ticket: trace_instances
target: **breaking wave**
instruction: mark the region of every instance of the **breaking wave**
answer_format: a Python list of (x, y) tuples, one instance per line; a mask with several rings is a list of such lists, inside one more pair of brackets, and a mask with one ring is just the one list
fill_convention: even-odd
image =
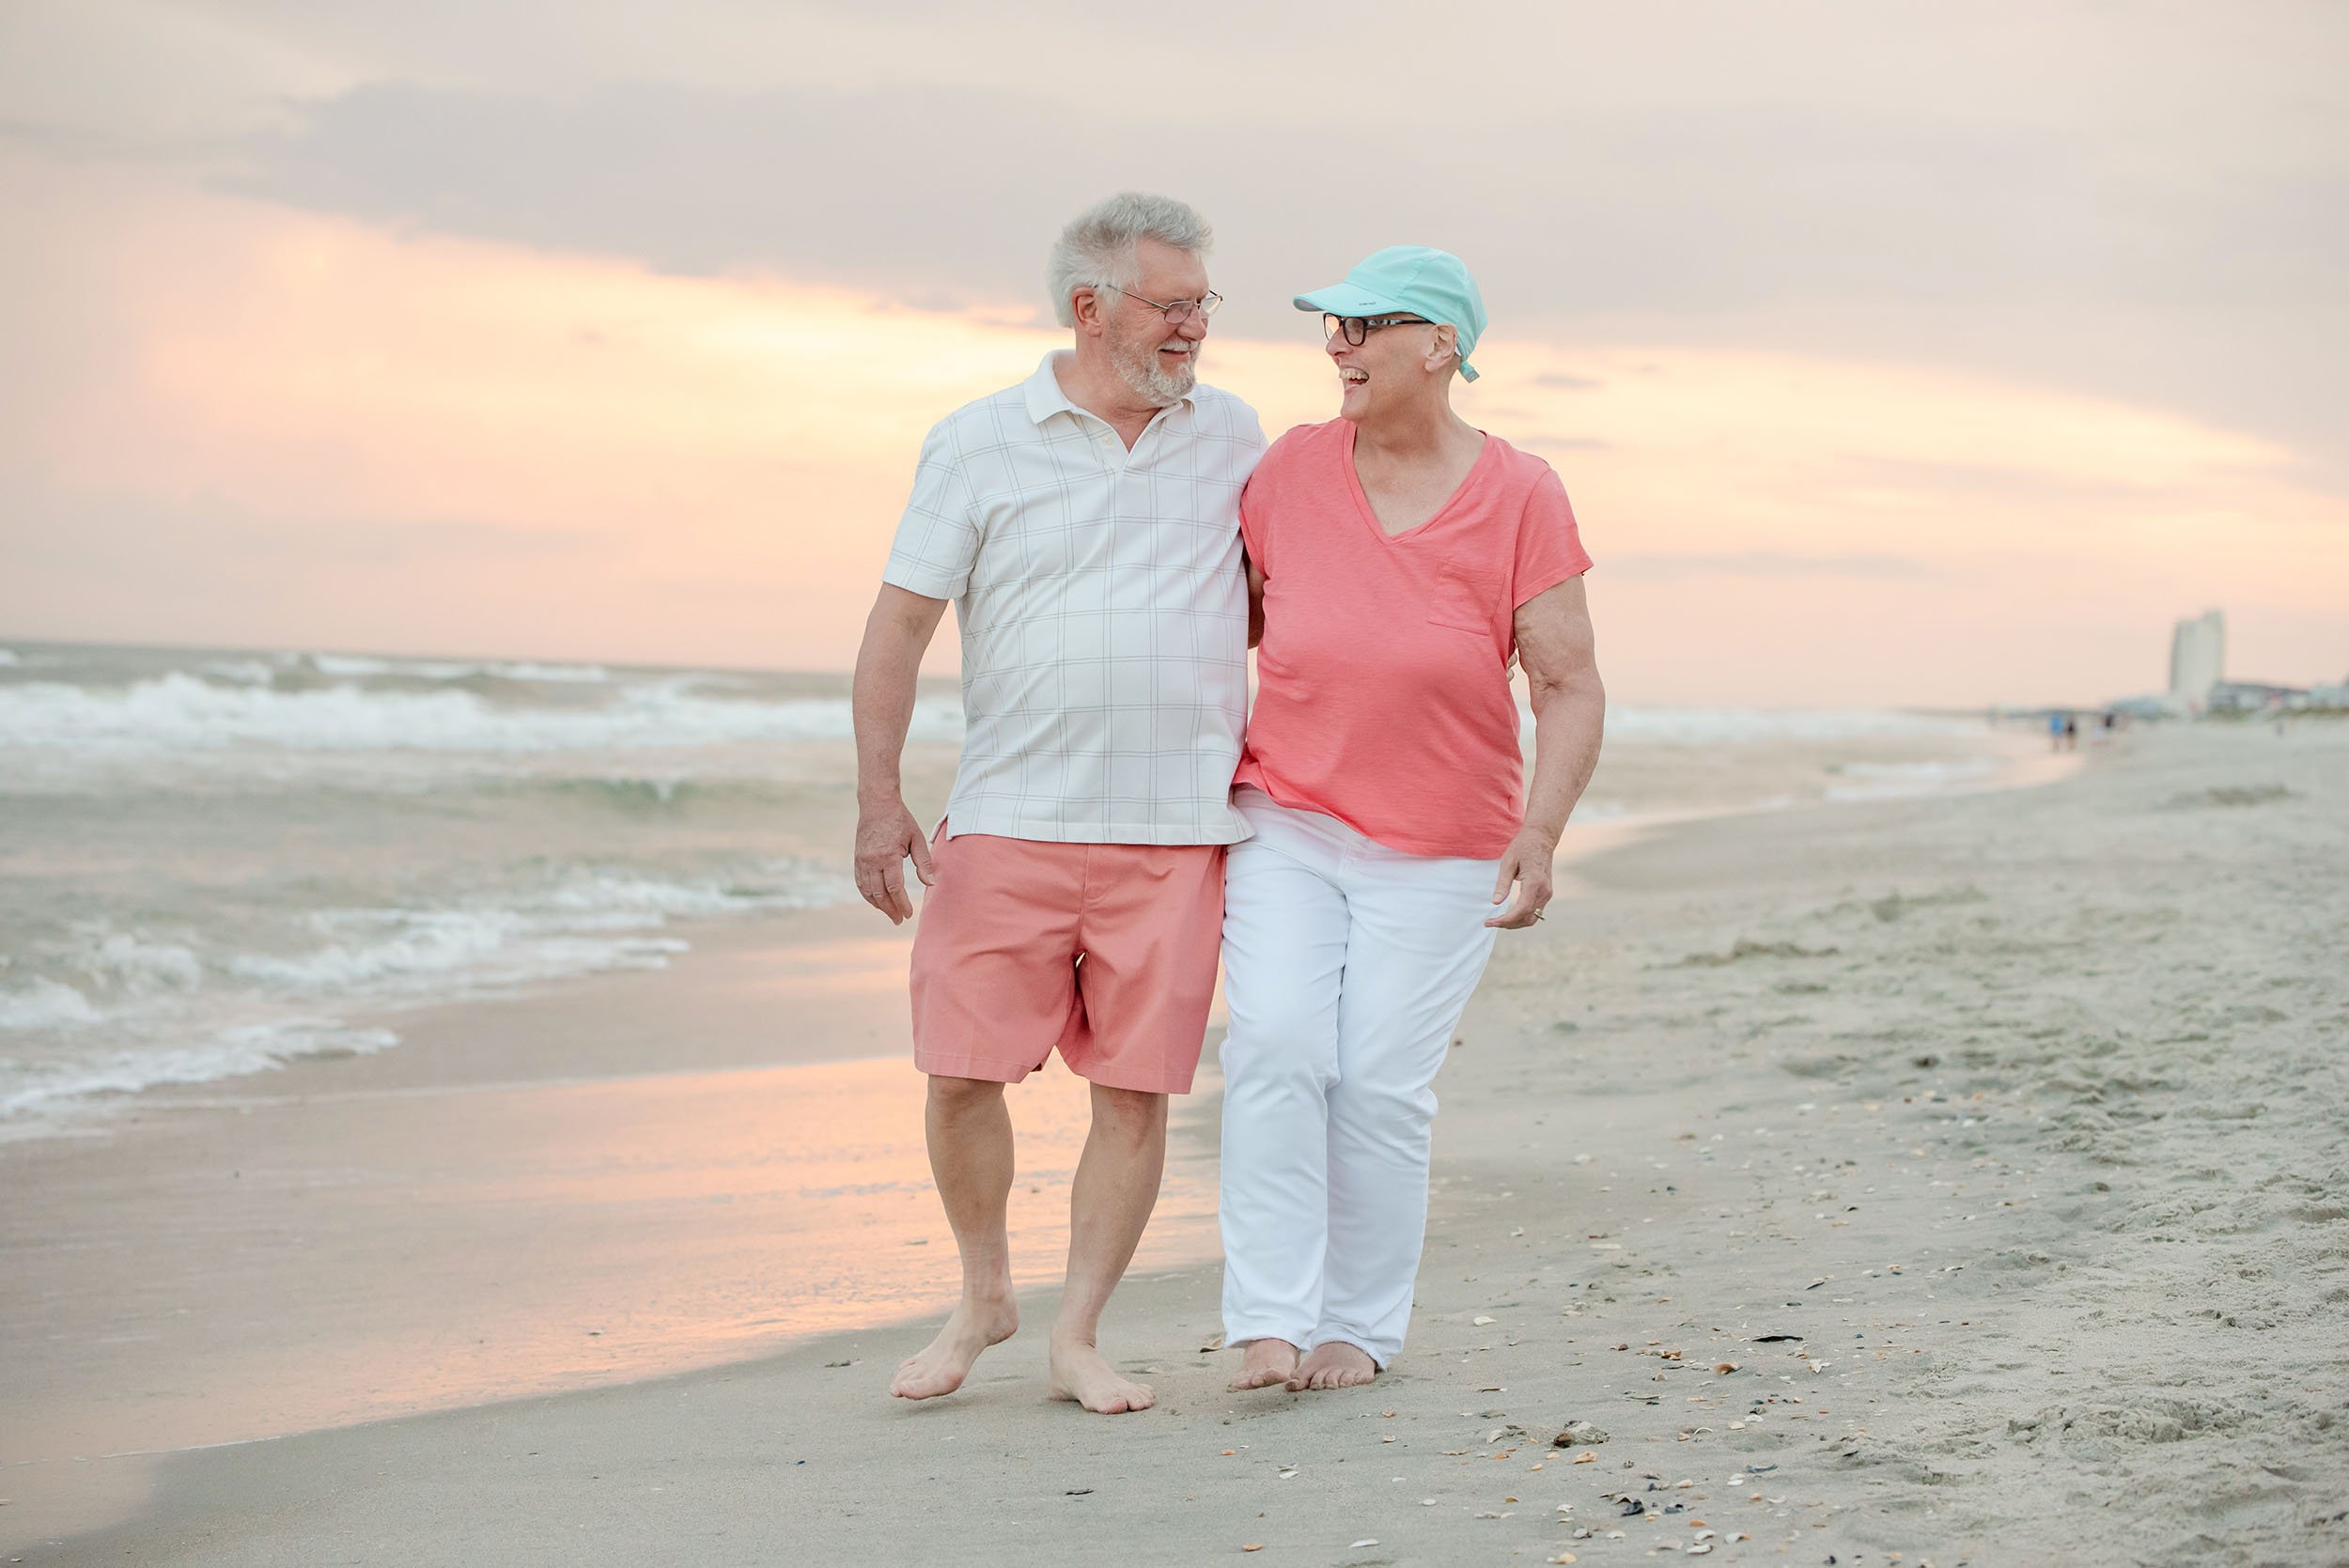
[[(499, 704), (469, 690), (401, 691), (342, 685), (288, 691), (233, 677), (226, 685), (178, 670), (117, 691), (38, 681), (0, 687), (0, 748), (173, 752), (251, 746), (297, 751), (403, 751), (490, 753), (701, 746), (750, 742), (837, 741), (853, 737), (851, 706), (844, 697), (765, 701), (708, 696), (694, 691), (692, 676), (626, 684), (594, 706)], [(953, 697), (929, 696), (917, 701), (911, 734), (916, 740), (955, 741), (962, 735), (960, 706)]]

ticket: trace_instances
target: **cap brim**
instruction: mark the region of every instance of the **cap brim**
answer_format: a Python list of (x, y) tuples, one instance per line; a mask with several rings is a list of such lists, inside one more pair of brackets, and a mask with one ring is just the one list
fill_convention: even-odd
[(1392, 300), (1355, 286), (1344, 283), (1293, 298), (1293, 303), (1298, 310), (1349, 316), (1368, 316), (1404, 309)]
[[(1415, 315), (1420, 313), (1391, 299), (1349, 284), (1343, 284), (1293, 297), (1293, 304), (1298, 310), (1350, 317), (1363, 317), (1400, 312)], [(1463, 355), (1458, 365), (1463, 380), (1478, 380), (1479, 373)]]

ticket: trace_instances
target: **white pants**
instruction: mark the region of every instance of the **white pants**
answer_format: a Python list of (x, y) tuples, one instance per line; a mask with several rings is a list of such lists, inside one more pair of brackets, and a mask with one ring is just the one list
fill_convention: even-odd
[(1414, 856), (1385, 848), (1328, 815), (1282, 808), (1260, 791), (1243, 787), (1235, 801), (1255, 835), (1228, 851), (1223, 949), (1230, 1023), (1224, 1045), (1221, 1221), (1226, 1262), (1222, 1306), (1227, 1343), (1274, 1336), (1304, 1348), (1341, 1340), (1361, 1347), (1383, 1368), (1403, 1346), (1426, 1221), (1434, 1080), (1492, 949), (1496, 862)]

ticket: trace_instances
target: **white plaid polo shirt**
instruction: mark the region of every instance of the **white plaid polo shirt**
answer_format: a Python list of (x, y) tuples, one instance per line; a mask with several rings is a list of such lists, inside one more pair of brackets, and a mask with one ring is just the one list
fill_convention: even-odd
[(1237, 513), (1240, 491), (1266, 444), (1254, 411), (1236, 396), (1205, 385), (1152, 419), (1129, 452), (1108, 423), (1072, 404), (1059, 383), (1052, 353), (1026, 381), (957, 410), (929, 431), (882, 579), (919, 596), (955, 600), (961, 637), (965, 738), (948, 812), (948, 831), (1059, 842), (1172, 845), (1237, 843), (1249, 831), (1228, 803), (1245, 721), (1247, 597)]

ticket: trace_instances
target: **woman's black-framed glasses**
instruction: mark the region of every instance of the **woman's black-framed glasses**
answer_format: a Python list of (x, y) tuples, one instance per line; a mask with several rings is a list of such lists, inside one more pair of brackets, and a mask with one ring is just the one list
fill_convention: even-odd
[(1161, 312), (1170, 326), (1180, 326), (1194, 314), (1210, 318), (1224, 301), (1221, 295), (1210, 291), (1198, 300), (1180, 300), (1163, 303), (1151, 300), (1121, 287), (1118, 291), (1127, 297), (1150, 305)]
[(1371, 331), (1396, 325), (1414, 324), (1435, 324), (1422, 318), (1404, 316), (1369, 318), (1358, 317), (1344, 317), (1331, 313), (1325, 313), (1323, 318), (1326, 341), (1342, 332), (1348, 346), (1362, 346)]

